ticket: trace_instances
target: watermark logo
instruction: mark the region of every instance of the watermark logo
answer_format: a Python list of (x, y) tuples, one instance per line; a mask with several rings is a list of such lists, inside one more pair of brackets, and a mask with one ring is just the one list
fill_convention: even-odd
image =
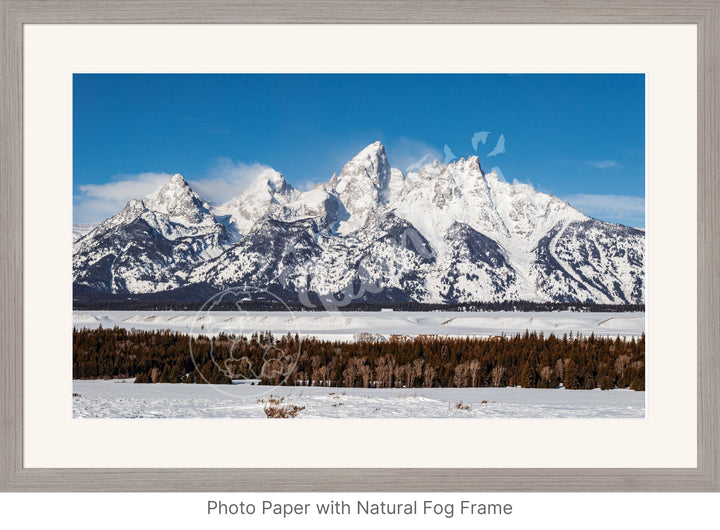
[[(296, 316), (288, 305), (280, 298), (267, 290), (248, 286), (224, 289), (207, 300), (191, 321), (189, 349), (195, 368), (194, 376), (204, 383), (211, 384), (219, 391), (224, 393), (222, 382), (255, 386), (257, 395), (267, 394), (275, 387), (286, 384), (295, 384), (290, 379), (295, 370), (300, 355), (302, 342)], [(273, 321), (271, 315), (244, 310), (245, 303), (264, 299), (284, 310), (282, 331), (266, 329), (262, 326)]]

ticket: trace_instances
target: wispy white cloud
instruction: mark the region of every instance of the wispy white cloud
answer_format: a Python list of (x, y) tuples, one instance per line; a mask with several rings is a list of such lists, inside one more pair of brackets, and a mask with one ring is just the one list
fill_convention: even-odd
[(93, 199), (110, 200), (120, 201), (124, 203), (131, 199), (142, 197), (150, 193), (163, 184), (173, 175), (166, 173), (153, 173), (149, 172), (135, 175), (122, 175), (117, 177), (114, 181), (104, 184), (96, 184), (82, 185), (78, 187), (83, 196)]
[(437, 158), (430, 154), (427, 154), (420, 159), (416, 161), (410, 165), (406, 167), (404, 171), (405, 173), (417, 171), (418, 170), (425, 165), (432, 162), (432, 161)]
[(79, 194), (74, 197), (74, 209), (73, 216), (75, 222), (98, 222), (108, 218), (120, 211), (128, 201), (144, 197), (165, 183), (172, 176), (167, 173), (156, 173), (148, 172), (135, 175), (121, 175), (111, 182), (103, 184), (94, 184), (82, 185), (78, 187)]
[(515, 186), (527, 186), (534, 190), (536, 190), (536, 188), (534, 184), (528, 179), (521, 181), (517, 178), (513, 178), (512, 183)]
[(220, 157), (212, 167), (208, 170), (205, 178), (188, 181), (195, 192), (204, 199), (214, 203), (220, 204), (240, 195), (260, 174), (271, 168), (265, 164), (253, 163), (233, 162), (230, 158)]
[[(74, 197), (74, 209), (73, 216), (75, 222), (98, 222), (117, 214), (129, 200), (143, 198), (165, 184), (172, 177), (170, 173), (148, 173), (133, 175), (118, 175), (113, 181), (103, 184), (82, 185), (78, 187), (79, 194)], [(188, 179), (190, 186), (203, 199), (217, 204), (225, 202), (241, 194), (254, 179), (270, 167), (257, 163), (248, 164), (235, 162), (225, 157), (217, 159), (214, 165), (208, 169), (205, 177), (198, 179)]]
[(407, 137), (401, 137), (387, 146), (387, 153), (391, 166), (399, 169), (406, 173), (409, 171), (415, 171), (424, 165), (431, 162), (436, 159), (443, 160), (444, 156), (438, 149), (420, 140)]
[(297, 183), (294, 187), (298, 190), (302, 192), (309, 191), (316, 187), (320, 182), (312, 180), (304, 180), (304, 181)]
[(605, 169), (614, 167), (618, 167), (621, 165), (617, 161), (608, 159), (604, 160), (599, 161), (595, 160), (587, 161), (588, 165), (597, 169)]
[(603, 220), (640, 228), (645, 227), (645, 199), (641, 197), (620, 195), (582, 194), (576, 194), (563, 197), (568, 203), (587, 215)]

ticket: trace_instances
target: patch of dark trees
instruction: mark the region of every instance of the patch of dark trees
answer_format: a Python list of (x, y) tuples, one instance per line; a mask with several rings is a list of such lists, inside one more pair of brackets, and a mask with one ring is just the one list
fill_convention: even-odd
[(309, 339), (288, 335), (277, 338), (269, 333), (256, 333), (249, 337), (238, 337), (225, 335), (192, 337), (167, 331), (131, 331), (117, 327), (110, 329), (74, 329), (73, 334), (73, 375), (74, 379), (135, 378), (135, 383), (199, 383), (228, 384), (237, 379), (255, 379), (259, 384), (313, 386), (386, 388), (483, 387), (520, 386), (526, 388), (606, 389), (621, 388), (645, 390), (645, 336), (629, 339), (566, 335), (559, 337), (528, 332), (514, 336), (497, 336), (488, 338), (429, 336), (410, 337), (394, 336), (385, 341), (369, 335), (354, 342), (345, 342)]
[[(159, 311), (198, 311), (202, 310), (223, 311), (288, 311), (323, 311), (327, 309), (320, 303), (313, 303), (312, 308), (292, 300), (281, 302), (271, 297), (257, 299), (217, 301), (209, 308), (205, 302), (217, 293), (209, 291), (204, 294), (208, 296), (200, 301), (193, 298), (185, 298), (173, 296), (166, 299), (157, 293), (147, 294), (124, 294), (80, 293), (74, 292), (73, 306), (74, 310)], [(444, 303), (398, 302), (380, 303), (353, 301), (346, 305), (337, 308), (341, 311), (380, 311), (385, 308), (396, 311), (499, 311), (535, 312), (552, 311), (606, 312), (645, 312), (645, 304), (603, 304), (572, 302), (544, 302), (522, 301)]]

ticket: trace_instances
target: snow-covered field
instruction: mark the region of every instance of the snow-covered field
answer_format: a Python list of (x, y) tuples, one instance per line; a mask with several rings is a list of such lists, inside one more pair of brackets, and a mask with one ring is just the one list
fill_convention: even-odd
[[(284, 404), (306, 407), (297, 416), (308, 418), (459, 418), (484, 417), (537, 418), (644, 417), (644, 392), (624, 391), (500, 388), (366, 389), (355, 388), (271, 387), (243, 384), (229, 385), (143, 384), (115, 381), (74, 381), (74, 417), (164, 418), (195, 417), (206, 418), (265, 417), (263, 400), (271, 395), (284, 397)], [(289, 333), (335, 340), (353, 340), (365, 333), (386, 337), (396, 334), (407, 335), (488, 336), (523, 333), (527, 330), (559, 335), (566, 333), (607, 336), (638, 337), (644, 332), (645, 313), (511, 312), (355, 312), (338, 313), (318, 312), (249, 312), (77, 311), (73, 313), (73, 325), (78, 328), (115, 327), (142, 330), (168, 330), (185, 333), (219, 334), (250, 334), (257, 331), (270, 331), (277, 335)]]
[(637, 312), (618, 313), (544, 312), (298, 312), (236, 312), (130, 311), (73, 311), (73, 326), (80, 328), (112, 327), (119, 326), (127, 329), (150, 330), (168, 330), (185, 333), (219, 334), (250, 334), (257, 331), (270, 331), (275, 334), (296, 334), (336, 340), (354, 340), (361, 332), (387, 336), (394, 334), (412, 336), (431, 334), (454, 336), (487, 336), (523, 333), (527, 330), (560, 336), (565, 333), (602, 336), (638, 337), (645, 331), (645, 314)]
[(264, 408), (270, 395), (284, 398), (282, 405), (295, 405), (306, 408), (298, 413), (297, 418), (643, 418), (645, 414), (645, 393), (627, 390), (586, 390), (499, 388), (368, 389), (356, 388), (298, 387), (269, 387), (246, 384), (226, 385), (156, 384), (135, 384), (130, 380), (75, 380), (72, 391), (80, 395), (73, 398), (73, 413), (75, 418), (266, 418)]

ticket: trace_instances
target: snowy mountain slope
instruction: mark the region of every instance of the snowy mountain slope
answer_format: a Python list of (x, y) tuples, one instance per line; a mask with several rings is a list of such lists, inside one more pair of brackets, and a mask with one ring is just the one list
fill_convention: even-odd
[(219, 288), (247, 285), (260, 287), (279, 294), (284, 294), (285, 288), (277, 281), (280, 276), (287, 275), (297, 276), (302, 274), (307, 262), (317, 257), (321, 251), (315, 240), (316, 226), (312, 219), (287, 222), (270, 218), (255, 226), (249, 234), (224, 253), (197, 266), (190, 274), (189, 279), (190, 283), (206, 283)]
[(270, 210), (297, 199), (299, 193), (287, 182), (282, 174), (271, 169), (266, 169), (259, 175), (241, 195), (223, 204), (213, 208), (213, 213), (224, 220), (229, 229), (228, 232), (233, 235), (233, 239), (237, 240), (248, 233), (258, 221), (264, 217)]
[(74, 248), (74, 283), (77, 290), (120, 293), (154, 292), (196, 285), (218, 289), (244, 285), (265, 289), (291, 301), (313, 298), (338, 306), (354, 299), (376, 301), (462, 302), (516, 300), (639, 303), (644, 302), (644, 231), (591, 219), (557, 197), (538, 192), (528, 185), (503, 182), (495, 172), (484, 173), (476, 156), (444, 165), (435, 160), (406, 175), (390, 167), (384, 147), (378, 142), (367, 146), (326, 183), (302, 193), (294, 189), (278, 171), (266, 170), (238, 197), (216, 207), (202, 201), (179, 174), (147, 198), (129, 202), (123, 210), (76, 241)]
[(143, 199), (130, 201), (121, 212), (101, 223), (84, 236), (75, 241), (73, 248), (73, 282), (81, 290), (107, 292), (151, 292), (175, 288), (185, 284), (187, 275), (191, 267), (223, 252), (228, 240), (225, 229), (209, 211), (209, 206), (194, 193), (181, 175), (175, 175), (164, 185)]
[(562, 229), (556, 230), (539, 242), (537, 249), (537, 259), (533, 265), (533, 274), (554, 300), (561, 300), (564, 295), (567, 300), (593, 300), (597, 299), (616, 300), (626, 303), (644, 299), (644, 232), (624, 226), (605, 223), (592, 219), (564, 224)]
[(483, 288), (484, 299), (493, 301), (519, 297), (517, 273), (508, 262), (505, 254), (499, 244), (466, 224), (455, 222), (446, 233), (447, 253), (445, 273), (438, 275), (437, 279), (442, 287), (441, 293), (444, 299), (462, 302), (469, 302), (477, 299), (479, 286)]

